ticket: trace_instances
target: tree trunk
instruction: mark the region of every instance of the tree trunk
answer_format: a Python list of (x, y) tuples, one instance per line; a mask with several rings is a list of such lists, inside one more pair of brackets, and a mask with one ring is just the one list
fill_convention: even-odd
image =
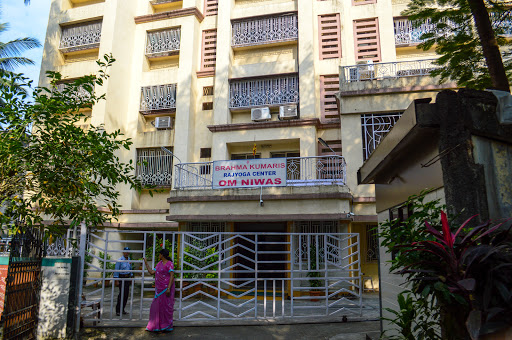
[(471, 10), (479, 37), (483, 52), (490, 75), (493, 87), (498, 90), (510, 92), (510, 86), (506, 74), (501, 55), (497, 42), (485, 4), (483, 0), (467, 0)]

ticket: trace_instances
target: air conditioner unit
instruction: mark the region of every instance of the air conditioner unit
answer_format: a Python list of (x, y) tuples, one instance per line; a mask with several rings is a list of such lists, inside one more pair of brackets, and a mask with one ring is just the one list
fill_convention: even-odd
[(297, 118), (298, 116), (298, 114), (297, 105), (287, 105), (283, 106), (280, 106), (279, 109), (279, 118), (282, 119), (290, 119)]
[(254, 121), (261, 121), (270, 120), (271, 118), (270, 111), (268, 107), (262, 107), (258, 108), (255, 108), (251, 109), (251, 119)]
[(155, 128), (160, 129), (164, 129), (171, 128), (172, 126), (172, 117), (168, 116), (163, 116), (161, 117), (156, 117), (154, 121), (154, 124)]

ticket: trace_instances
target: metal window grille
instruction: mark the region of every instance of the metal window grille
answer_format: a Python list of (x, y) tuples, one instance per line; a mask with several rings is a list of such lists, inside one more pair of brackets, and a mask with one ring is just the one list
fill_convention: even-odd
[[(79, 86), (77, 87), (76, 88), (76, 92), (72, 93), (69, 94), (69, 97), (74, 98), (72, 99), (86, 101), (90, 100), (91, 96), (90, 92), (88, 92), (83, 86)], [(65, 81), (67, 82), (62, 82), (57, 84), (56, 87), (56, 91), (61, 92), (61, 93), (65, 91), (67, 87), (72, 86), (72, 81), (70, 80)], [(94, 92), (94, 88), (93, 86), (92, 92)]]
[(280, 42), (293, 41), (298, 39), (298, 21), (297, 14), (286, 14), (286, 15), (263, 17), (251, 19), (237, 20), (232, 23), (232, 46), (237, 47), (248, 46)]
[(380, 51), (380, 46), (379, 27), (378, 18), (369, 18), (367, 19), (354, 20), (355, 49), (356, 53), (356, 60), (371, 60), (375, 62), (379, 62), (381, 58)]
[[(318, 237), (315, 235), (307, 235), (311, 234), (325, 233), (330, 234), (337, 234), (339, 225), (338, 221), (296, 221), (294, 224), (294, 232), (306, 234), (305, 235), (301, 235), (297, 238), (295, 243), (296, 255), (296, 260), (298, 263), (300, 255), (302, 261), (307, 261), (312, 254), (310, 253), (318, 253), (319, 263), (324, 263), (326, 259), (326, 255), (328, 252), (326, 248), (332, 246), (339, 247), (339, 243), (327, 245), (324, 237)], [(327, 260), (336, 262), (336, 261), (340, 260), (327, 255)]]
[[(153, 148), (149, 149), (137, 149), (137, 169), (136, 167), (137, 178), (141, 181), (143, 185), (170, 186), (172, 183), (172, 155), (169, 155), (159, 148)], [(172, 149), (170, 146), (166, 148)]]
[(148, 31), (147, 36), (146, 55), (150, 56), (158, 53), (171, 52), (176, 52), (180, 49), (181, 27), (169, 29), (159, 31), (149, 32)]
[(204, 111), (209, 110), (213, 110), (213, 102), (204, 102), (202, 105), (202, 110)]
[(85, 49), (94, 48), (98, 46), (100, 42), (102, 26), (102, 20), (99, 21), (89, 22), (66, 26), (62, 26), (62, 34), (60, 44), (60, 49), (81, 50)]
[(212, 96), (214, 93), (214, 87), (212, 86), (206, 86), (204, 87), (203, 88), (203, 96)]
[(377, 225), (367, 225), (366, 228), (366, 262), (369, 263), (378, 261), (379, 253), (378, 235), (377, 230)]
[(230, 81), (230, 97), (229, 106), (231, 109), (236, 108), (246, 108), (258, 106), (292, 104), (298, 104), (299, 100), (299, 82), (297, 74), (296, 75), (281, 76), (259, 79), (254, 79), (234, 80)]
[(319, 27), (319, 44), (320, 60), (338, 58), (342, 58), (341, 49), (341, 36), (340, 13), (320, 15), (318, 19)]
[(411, 21), (406, 18), (394, 18), (394, 27), (395, 45), (399, 46), (404, 45), (420, 43), (424, 40), (420, 39), (423, 34), (432, 32), (436, 26), (430, 23), (430, 20), (427, 20), (422, 24), (418, 27), (414, 27)]
[(176, 108), (176, 98), (177, 84), (168, 84), (164, 85), (160, 85), (143, 87), (141, 89), (141, 95), (140, 112), (146, 112), (156, 110), (171, 110)]
[(339, 117), (337, 104), (336, 99), (336, 93), (339, 92), (339, 74), (334, 74), (332, 75), (326, 75), (320, 76), (320, 82), (321, 112), (323, 121), (339, 121)]
[(363, 147), (363, 157), (365, 161), (368, 158), (378, 145), (382, 139), (392, 128), (401, 116), (403, 112), (396, 112), (388, 114), (367, 114), (361, 116)]

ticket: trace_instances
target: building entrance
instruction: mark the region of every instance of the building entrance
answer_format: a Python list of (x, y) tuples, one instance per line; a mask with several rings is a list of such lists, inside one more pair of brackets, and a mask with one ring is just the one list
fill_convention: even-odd
[[(236, 222), (234, 226), (235, 233), (251, 232), (259, 234), (244, 235), (238, 238), (238, 243), (237, 252), (242, 255), (237, 258), (237, 263), (257, 271), (258, 278), (285, 278), (286, 264), (288, 260), (286, 257), (286, 240), (287, 222)], [(236, 278), (254, 278), (254, 273), (247, 273), (237, 273)], [(255, 249), (254, 244), (258, 245), (256, 251), (249, 251)]]

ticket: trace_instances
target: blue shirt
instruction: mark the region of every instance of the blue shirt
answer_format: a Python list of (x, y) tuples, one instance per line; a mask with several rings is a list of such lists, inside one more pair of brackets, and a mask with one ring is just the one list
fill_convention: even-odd
[[(119, 278), (119, 274), (126, 275), (130, 274), (132, 276), (134, 275), (130, 272), (132, 269), (132, 264), (128, 262), (116, 262), (115, 269), (116, 270), (120, 270), (120, 272), (114, 272), (114, 278)], [(130, 260), (129, 258), (125, 258), (123, 255), (122, 257), (117, 260), (120, 261), (125, 261)]]

